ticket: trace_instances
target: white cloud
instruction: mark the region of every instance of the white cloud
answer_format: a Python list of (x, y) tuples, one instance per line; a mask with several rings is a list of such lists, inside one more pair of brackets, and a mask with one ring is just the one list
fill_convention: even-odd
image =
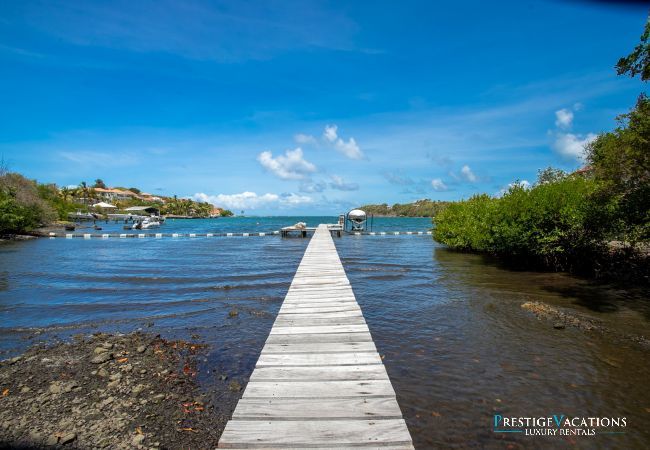
[(217, 206), (233, 210), (253, 210), (266, 207), (290, 207), (310, 203), (313, 201), (311, 197), (298, 195), (294, 193), (279, 194), (269, 193), (259, 195), (254, 192), (248, 191), (235, 194), (226, 194), (210, 195), (203, 193), (196, 193), (192, 198), (197, 201), (207, 202)]
[(314, 136), (306, 134), (301, 133), (297, 133), (299, 134), (294, 135), (294, 141), (299, 144), (302, 145), (309, 145), (316, 144), (316, 139)]
[(359, 189), (359, 185), (356, 183), (349, 183), (345, 181), (342, 177), (336, 175), (331, 176), (330, 188), (343, 191), (354, 191)]
[(556, 119), (555, 124), (558, 128), (566, 130), (570, 129), (572, 127), (574, 116), (573, 112), (565, 108), (564, 108), (555, 112)]
[[(597, 136), (591, 132), (586, 135), (575, 134), (568, 132), (573, 126), (574, 113), (570, 110), (564, 108), (555, 112), (556, 118), (555, 123), (557, 130), (549, 133), (556, 137), (552, 145), (554, 150), (565, 159), (574, 160), (584, 164), (586, 157), (585, 150), (585, 146), (592, 142)], [(573, 104), (573, 111), (580, 111), (584, 106), (580, 103)]]
[(323, 139), (327, 142), (333, 145), (336, 150), (351, 159), (362, 159), (364, 155), (356, 141), (353, 137), (350, 138), (346, 141), (338, 136), (338, 129), (337, 125), (327, 125), (324, 130), (323, 135)]
[(556, 152), (564, 158), (569, 159), (574, 159), (580, 162), (584, 162), (586, 157), (585, 152), (585, 146), (592, 142), (596, 139), (597, 135), (589, 133), (585, 136), (568, 133), (557, 133), (553, 147)]
[(477, 176), (476, 176), (468, 165), (464, 165), (461, 169), (460, 174), (461, 178), (466, 181), (471, 182), (475, 182), (478, 180)]
[(448, 188), (444, 182), (439, 178), (436, 178), (431, 180), (431, 184), (432, 188), (436, 191), (446, 191)]
[(360, 148), (353, 137), (346, 142), (339, 138), (336, 143), (335, 147), (338, 151), (346, 156), (351, 159), (362, 159), (364, 156)]
[(297, 205), (308, 204), (313, 202), (312, 198), (308, 196), (304, 196), (293, 193), (285, 193), (281, 195), (279, 200), (281, 205), (295, 206)]
[(287, 150), (284, 155), (280, 155), (274, 158), (271, 151), (265, 151), (259, 154), (257, 159), (263, 167), (275, 175), (282, 179), (289, 180), (300, 180), (305, 179), (308, 174), (316, 171), (317, 169), (315, 165), (309, 162), (304, 159), (302, 149), (298, 147), (294, 150)]
[(327, 125), (324, 130), (323, 137), (327, 142), (333, 143), (337, 140), (338, 136), (337, 129), (338, 131), (338, 129), (337, 125)]

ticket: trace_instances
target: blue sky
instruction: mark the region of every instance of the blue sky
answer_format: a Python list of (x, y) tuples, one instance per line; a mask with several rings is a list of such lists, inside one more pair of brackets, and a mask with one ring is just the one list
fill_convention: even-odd
[(65, 185), (102, 178), (109, 185), (135, 186), (151, 193), (192, 197), (251, 214), (335, 214), (362, 203), (406, 202), (421, 198), (454, 200), (480, 192), (495, 194), (515, 180), (534, 181), (538, 169), (552, 165), (569, 171), (581, 165), (580, 147), (597, 133), (614, 128), (614, 116), (628, 110), (644, 87), (639, 81), (616, 76), (613, 65), (637, 43), (648, 14), (644, 6), (619, 6), (581, 1), (333, 2), (308, 1), (226, 2), (173, 1), (3, 1), (0, 19), (0, 152), (13, 170), (39, 180)]

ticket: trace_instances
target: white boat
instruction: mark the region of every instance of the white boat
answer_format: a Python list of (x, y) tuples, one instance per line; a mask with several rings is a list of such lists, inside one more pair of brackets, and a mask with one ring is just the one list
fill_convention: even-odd
[(132, 227), (132, 229), (142, 230), (154, 228), (159, 228), (161, 224), (160, 223), (157, 219), (156, 217), (148, 217), (134, 223)]

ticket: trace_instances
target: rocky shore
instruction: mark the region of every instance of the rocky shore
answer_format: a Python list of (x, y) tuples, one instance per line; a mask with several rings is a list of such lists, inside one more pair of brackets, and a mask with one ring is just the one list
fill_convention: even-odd
[(197, 362), (204, 348), (200, 345), (181, 341), (168, 341), (156, 336), (140, 333), (109, 335), (77, 336), (73, 341), (48, 347), (42, 346), (33, 347), (21, 356), (0, 363), (0, 448), (71, 448), (88, 449), (115, 448), (120, 449), (215, 448), (226, 421), (223, 415), (213, 414), (213, 408), (196, 385)]

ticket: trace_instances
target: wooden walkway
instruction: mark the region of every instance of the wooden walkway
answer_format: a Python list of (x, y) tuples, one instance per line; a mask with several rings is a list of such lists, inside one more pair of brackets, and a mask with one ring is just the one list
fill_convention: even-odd
[(395, 397), (395, 393), (356, 300), (327, 227), (321, 224), (317, 229), (308, 246), (245, 391), (219, 441), (219, 448), (358, 448), (413, 449), (411, 438)]

